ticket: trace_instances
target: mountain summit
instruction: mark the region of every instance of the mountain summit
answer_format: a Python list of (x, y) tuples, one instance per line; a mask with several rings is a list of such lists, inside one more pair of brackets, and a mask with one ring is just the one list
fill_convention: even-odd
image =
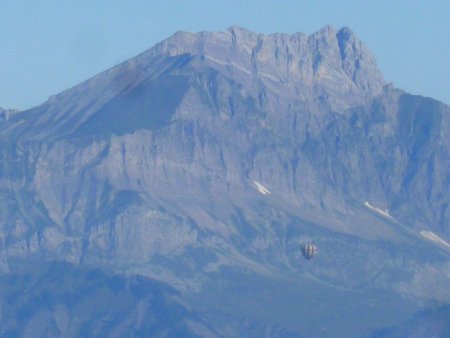
[[(138, 285), (158, 285), (145, 297), (177, 298), (176, 306), (164, 306), (165, 311), (181, 311), (175, 316), (183, 331), (199, 335), (272, 337), (317, 336), (318, 326), (323, 337), (357, 337), (410, 320), (427, 304), (449, 304), (448, 290), (450, 225), (449, 195), (450, 107), (434, 100), (408, 94), (385, 83), (370, 52), (348, 27), (336, 30), (328, 26), (313, 34), (259, 34), (234, 26), (223, 32), (177, 33), (139, 55), (51, 98), (40, 106), (0, 119), (0, 268), (3, 274), (26, 275), (27, 266), (45, 264), (43, 271), (54, 271), (53, 261), (65, 261), (77, 267), (64, 269), (64, 278), (73, 278), (79, 270), (83, 277), (73, 284), (84, 283), (95, 269), (108, 271), (107, 275), (97, 274), (93, 280), (106, 280), (108, 298), (115, 292), (112, 274), (137, 275), (172, 286), (161, 290), (160, 284), (140, 282), (120, 276), (118, 290)], [(138, 310), (126, 318), (129, 324), (105, 323), (121, 336), (139, 335), (144, 326)], [(37, 307), (56, 323), (72, 311), (76, 319), (78, 310), (61, 297), (61, 308), (47, 304)], [(71, 326), (52, 325), (59, 336), (82, 335), (82, 327), (98, 327), (83, 316), (84, 323), (74, 320)], [(30, 312), (20, 326), (29, 325), (38, 336), (38, 313)], [(136, 293), (123, 291), (123, 303), (140, 309)], [(318, 253), (307, 262), (301, 250), (306, 243), (314, 243)], [(33, 279), (50, 280), (33, 269)], [(33, 288), (29, 281), (23, 283), (31, 292), (48, 288)], [(0, 324), (2, 334), (11, 328)], [(108, 318), (106, 307), (98, 310)], [(154, 307), (141, 305), (149, 313)], [(163, 326), (147, 332), (161, 332)], [(28, 299), (42, 298), (32, 294)]]
[(212, 66), (220, 71), (237, 76), (245, 83), (249, 85), (261, 82), (272, 87), (284, 84), (283, 88), (293, 90), (295, 94), (310, 95), (316, 90), (315, 95), (331, 94), (339, 95), (343, 93), (347, 96), (352, 95), (367, 96), (379, 94), (384, 84), (383, 78), (376, 66), (375, 60), (366, 47), (348, 28), (343, 28), (337, 31), (329, 25), (309, 36), (302, 33), (297, 33), (293, 35), (283, 34), (274, 34), (270, 35), (258, 34), (239, 27), (231, 27), (225, 32), (216, 33), (204, 32), (195, 34), (183, 32), (179, 32), (148, 52), (152, 56), (154, 52), (172, 56), (177, 56), (185, 54), (198, 56), (207, 60)]
[[(198, 33), (178, 32), (140, 55), (112, 68), (69, 90), (50, 98), (46, 104), (52, 111), (51, 120), (56, 118), (70, 122), (71, 126), (87, 118), (111, 99), (144, 83), (151, 82), (161, 75), (177, 68), (177, 78), (181, 80), (206, 69), (217, 72), (236, 82), (252, 95), (258, 95), (263, 90), (267, 89), (280, 96), (296, 100), (321, 101), (334, 111), (341, 111), (352, 106), (363, 104), (367, 99), (380, 94), (385, 83), (373, 57), (367, 48), (349, 28), (335, 29), (329, 25), (309, 36), (302, 33), (265, 35), (252, 32), (239, 27), (231, 27), (225, 32), (202, 32)], [(43, 116), (39, 116), (40, 125), (48, 125), (48, 120)], [(67, 103), (75, 98), (77, 102), (75, 106)], [(83, 116), (73, 117), (81, 111)], [(158, 87), (163, 88), (159, 82)]]

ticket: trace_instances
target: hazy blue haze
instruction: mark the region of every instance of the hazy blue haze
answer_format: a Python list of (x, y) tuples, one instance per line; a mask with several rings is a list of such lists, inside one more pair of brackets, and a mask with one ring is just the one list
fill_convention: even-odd
[(387, 81), (410, 92), (429, 96), (450, 103), (450, 1), (340, 1), (302, 1), (298, 0), (236, 1), (193, 0), (189, 1), (89, 1), (75, 1), (1, 1), (0, 7), (0, 107), (25, 109), (43, 102), (50, 96), (141, 52), (178, 30), (199, 31), (225, 30), (229, 26), (236, 24), (255, 31), (264, 33), (281, 32), (293, 33), (299, 31), (310, 34), (328, 23), (336, 27), (350, 26), (373, 52)]

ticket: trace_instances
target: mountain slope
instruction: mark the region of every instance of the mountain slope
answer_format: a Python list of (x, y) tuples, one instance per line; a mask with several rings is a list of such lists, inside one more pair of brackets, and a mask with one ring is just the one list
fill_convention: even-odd
[(0, 330), (2, 337), (28, 337), (32, 336), (51, 337), (78, 337), (82, 336), (99, 337), (141, 337), (150, 335), (156, 337), (183, 337), (218, 336), (215, 332), (202, 322), (201, 318), (183, 305), (175, 291), (157, 282), (135, 277), (113, 276), (95, 269), (80, 269), (63, 263), (52, 263), (17, 272), (7, 277), (0, 278), (1, 289), (0, 296), (2, 306)]

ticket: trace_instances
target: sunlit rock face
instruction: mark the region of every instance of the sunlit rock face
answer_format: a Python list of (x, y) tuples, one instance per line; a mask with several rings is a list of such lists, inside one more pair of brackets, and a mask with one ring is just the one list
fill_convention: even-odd
[[(218, 335), (261, 336), (260, 332), (273, 332), (272, 336), (314, 336), (316, 320), (322, 321), (324, 336), (332, 336), (332, 327), (341, 327), (342, 337), (357, 336), (407, 320), (427, 302), (439, 304), (449, 302), (449, 249), (433, 237), (450, 243), (449, 186), (450, 107), (431, 99), (410, 95), (385, 83), (372, 55), (350, 29), (326, 27), (314, 34), (259, 34), (233, 26), (225, 32), (178, 33), (141, 54), (51, 98), (40, 106), (23, 112), (0, 111), (0, 270), (6, 273), (25, 260), (58, 261), (154, 278), (180, 290), (190, 305), (208, 313)], [(333, 319), (342, 298), (348, 299), (347, 318), (363, 315), (358, 307), (374, 307), (373, 316), (368, 324), (348, 325), (343, 318)], [(328, 311), (306, 313), (306, 298), (316, 293), (323, 293)], [(308, 263), (300, 251), (305, 243), (316, 243), (319, 253)], [(271, 291), (279, 295), (272, 305), (280, 314), (265, 323)], [(252, 289), (254, 302), (244, 300), (236, 288)], [(305, 316), (293, 318), (299, 310)]]

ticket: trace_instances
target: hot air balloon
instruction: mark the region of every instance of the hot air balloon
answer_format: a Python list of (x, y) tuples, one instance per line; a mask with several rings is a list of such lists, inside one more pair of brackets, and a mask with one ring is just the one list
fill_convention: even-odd
[(309, 260), (311, 259), (316, 255), (317, 251), (317, 247), (316, 245), (312, 243), (307, 243), (309, 244), (304, 245), (302, 249), (302, 252), (305, 258)]

